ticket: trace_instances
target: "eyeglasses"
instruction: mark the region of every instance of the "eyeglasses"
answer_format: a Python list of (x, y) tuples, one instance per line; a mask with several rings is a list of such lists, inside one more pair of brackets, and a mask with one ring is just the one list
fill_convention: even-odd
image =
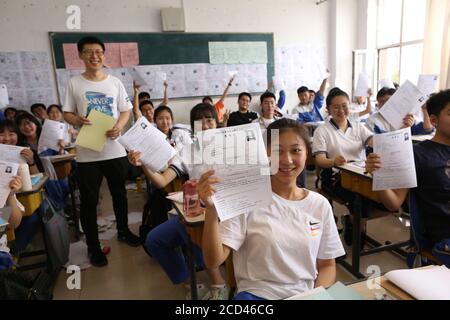
[(331, 109), (334, 111), (345, 110), (347, 110), (349, 107), (348, 103), (343, 103), (345, 104), (341, 104), (331, 105)]
[(86, 49), (88, 50), (83, 50), (82, 53), (87, 55), (90, 56), (94, 54), (97, 56), (102, 56), (104, 55), (104, 51), (102, 50), (92, 50)]

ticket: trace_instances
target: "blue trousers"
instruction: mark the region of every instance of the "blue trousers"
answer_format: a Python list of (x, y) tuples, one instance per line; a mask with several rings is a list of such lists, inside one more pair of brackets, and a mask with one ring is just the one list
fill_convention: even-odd
[(267, 300), (265, 299), (260, 297), (252, 294), (248, 292), (244, 291), (243, 291), (239, 293), (232, 299), (235, 300)]
[[(152, 257), (157, 260), (172, 282), (172, 283), (177, 284), (184, 282), (189, 278), (189, 270), (187, 262), (179, 248), (186, 248), (189, 240), (189, 236), (184, 225), (180, 223), (177, 217), (173, 217), (156, 227), (148, 233), (145, 244)], [(203, 267), (203, 258), (201, 248), (195, 245), (194, 246), (194, 251), (196, 264)]]

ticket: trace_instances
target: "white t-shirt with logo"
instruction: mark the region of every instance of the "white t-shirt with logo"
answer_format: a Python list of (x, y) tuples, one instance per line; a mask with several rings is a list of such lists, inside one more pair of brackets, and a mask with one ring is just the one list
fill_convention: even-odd
[[(73, 77), (69, 81), (63, 107), (63, 112), (72, 112), (80, 116), (87, 116), (93, 108), (100, 112), (118, 119), (120, 112), (126, 112), (132, 109), (132, 105), (124, 87), (121, 81), (116, 77), (109, 75), (103, 81), (93, 81), (86, 79), (82, 75)], [(77, 162), (89, 162), (113, 159), (126, 156), (126, 151), (119, 142), (108, 138), (103, 150), (99, 152), (77, 146)]]
[(316, 259), (334, 259), (345, 254), (337, 229), (330, 204), (324, 197), (317, 193), (309, 191), (304, 200), (292, 201), (284, 199), (274, 193), (272, 195), (273, 201), (271, 205), (225, 221), (219, 224), (223, 244), (233, 249), (233, 261), (235, 275), (239, 292), (245, 291), (267, 299), (284, 299), (312, 289), (318, 273)]

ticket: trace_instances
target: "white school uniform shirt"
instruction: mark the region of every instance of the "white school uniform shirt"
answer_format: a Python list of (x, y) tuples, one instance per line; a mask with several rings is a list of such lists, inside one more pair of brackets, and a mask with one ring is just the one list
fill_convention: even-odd
[[(117, 78), (111, 75), (107, 75), (107, 78), (102, 81), (91, 81), (81, 76), (72, 77), (69, 81), (66, 92), (63, 109), (64, 112), (72, 112), (81, 116), (86, 116), (93, 109), (118, 119), (120, 112), (126, 112), (132, 109), (132, 105), (124, 87), (121, 81)], [(123, 146), (119, 142), (108, 138), (103, 150), (99, 152), (77, 146), (77, 162), (89, 162), (107, 160), (126, 156), (126, 152)]]
[(271, 205), (225, 221), (219, 224), (220, 232), (223, 244), (233, 249), (233, 262), (235, 275), (239, 292), (245, 291), (266, 299), (284, 299), (312, 289), (318, 273), (316, 259), (334, 259), (345, 254), (341, 241), (338, 234), (330, 204), (324, 197), (317, 193), (309, 191), (307, 195), (303, 200), (297, 201), (286, 200), (272, 192), (273, 201)]
[(270, 124), (279, 119), (280, 118), (274, 117), (271, 119), (267, 119), (262, 116), (260, 116), (260, 117), (252, 121), (252, 123), (259, 123), (262, 134), (264, 134)]
[(365, 150), (365, 146), (367, 142), (373, 135), (361, 122), (352, 122), (348, 121), (348, 127), (345, 133), (336, 126), (332, 119), (331, 119), (321, 126), (317, 128), (314, 132), (312, 148), (312, 154), (315, 155), (322, 153), (326, 154), (328, 158), (334, 158), (339, 155), (343, 156), (348, 161), (363, 161), (366, 159)]

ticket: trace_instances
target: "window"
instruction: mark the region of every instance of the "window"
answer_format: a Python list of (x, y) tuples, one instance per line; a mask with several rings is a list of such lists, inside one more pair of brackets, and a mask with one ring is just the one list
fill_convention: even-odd
[(427, 0), (378, 0), (377, 25), (378, 70), (378, 80), (388, 78), (401, 85), (404, 81), (409, 80), (415, 83), (421, 73), (423, 56), (423, 44), (425, 25), (425, 18), (427, 7)]

